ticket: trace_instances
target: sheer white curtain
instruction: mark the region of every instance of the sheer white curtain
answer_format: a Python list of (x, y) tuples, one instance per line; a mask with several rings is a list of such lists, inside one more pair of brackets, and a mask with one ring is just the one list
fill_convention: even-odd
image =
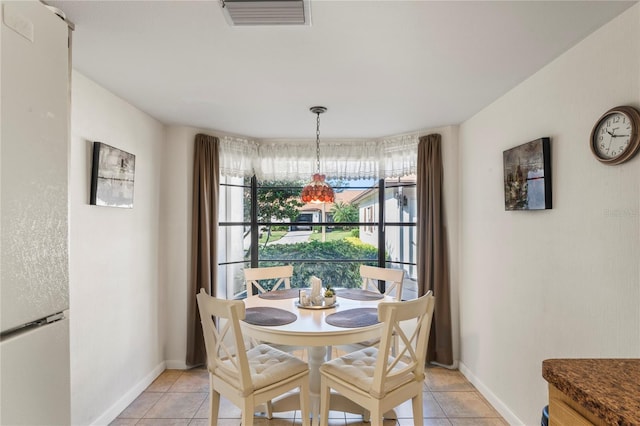
[[(339, 179), (348, 180), (397, 177), (416, 174), (418, 135), (407, 135), (397, 137), (375, 140), (325, 140), (320, 142), (320, 172), (326, 175), (328, 179)], [(222, 175), (233, 176), (250, 176), (254, 174), (260, 180), (308, 180), (311, 175), (316, 172), (316, 141), (302, 140), (272, 140), (254, 141), (246, 139), (226, 137), (222, 139), (220, 146), (220, 167)]]
[(316, 144), (303, 141), (263, 141), (259, 142), (258, 155), (254, 160), (254, 170), (256, 177), (260, 180), (295, 180), (300, 179), (307, 180), (316, 169)]
[(253, 163), (258, 156), (258, 146), (256, 142), (247, 139), (230, 137), (224, 137), (220, 139), (219, 151), (220, 171), (220, 176), (237, 177), (252, 176), (254, 173), (254, 167)]
[(384, 171), (382, 178), (399, 177), (416, 174), (417, 170), (417, 158), (418, 144), (419, 140), (418, 135), (406, 135), (382, 140), (379, 154), (383, 162), (382, 170)]

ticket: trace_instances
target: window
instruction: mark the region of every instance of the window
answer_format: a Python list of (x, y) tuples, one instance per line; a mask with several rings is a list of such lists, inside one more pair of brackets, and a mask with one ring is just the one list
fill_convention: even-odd
[(303, 204), (298, 198), (305, 181), (260, 181), (256, 178), (246, 178), (222, 176), (219, 209), (219, 254), (218, 295), (229, 298), (244, 298), (246, 294), (243, 272), (244, 267), (259, 267), (291, 264), (295, 267), (291, 287), (308, 287), (309, 278), (314, 275), (334, 287), (360, 287), (359, 268), (361, 264), (405, 269), (405, 279), (403, 295), (404, 299), (416, 297), (416, 228), (415, 176), (398, 179), (330, 182), (336, 193), (335, 203), (317, 204)]
[(371, 234), (374, 232), (374, 228), (373, 224), (375, 221), (375, 215), (374, 206), (370, 205), (363, 208), (365, 217), (364, 221), (367, 225), (364, 227), (364, 231), (369, 234)]

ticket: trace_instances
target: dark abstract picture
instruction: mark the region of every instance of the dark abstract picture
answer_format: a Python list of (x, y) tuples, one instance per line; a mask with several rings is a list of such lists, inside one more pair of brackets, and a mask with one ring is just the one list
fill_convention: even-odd
[(127, 208), (133, 208), (134, 179), (135, 169), (135, 155), (129, 153), (100, 142), (94, 142), (93, 149), (93, 161), (91, 187), (90, 204), (94, 205)]
[(504, 176), (505, 210), (540, 210), (552, 208), (551, 185), (550, 142), (549, 138), (541, 138), (531, 142), (521, 145), (503, 152)]

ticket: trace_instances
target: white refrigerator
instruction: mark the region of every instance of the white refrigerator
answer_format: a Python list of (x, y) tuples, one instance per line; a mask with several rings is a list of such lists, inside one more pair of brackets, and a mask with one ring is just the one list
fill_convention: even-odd
[(67, 425), (71, 423), (70, 413), (68, 220), (68, 170), (70, 90), (70, 33), (67, 23), (38, 1), (0, 1), (1, 12), (0, 51), (0, 336), (0, 425)]

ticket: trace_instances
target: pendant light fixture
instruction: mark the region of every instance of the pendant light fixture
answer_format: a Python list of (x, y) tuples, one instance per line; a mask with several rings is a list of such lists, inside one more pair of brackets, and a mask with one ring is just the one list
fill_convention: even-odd
[(315, 106), (310, 108), (311, 112), (317, 115), (316, 140), (316, 172), (313, 176), (312, 181), (302, 189), (301, 198), (302, 202), (307, 203), (322, 203), (333, 202), (335, 198), (334, 191), (325, 181), (325, 175), (320, 174), (320, 151), (319, 147), (320, 127), (320, 114), (326, 112), (328, 108), (321, 106)]

